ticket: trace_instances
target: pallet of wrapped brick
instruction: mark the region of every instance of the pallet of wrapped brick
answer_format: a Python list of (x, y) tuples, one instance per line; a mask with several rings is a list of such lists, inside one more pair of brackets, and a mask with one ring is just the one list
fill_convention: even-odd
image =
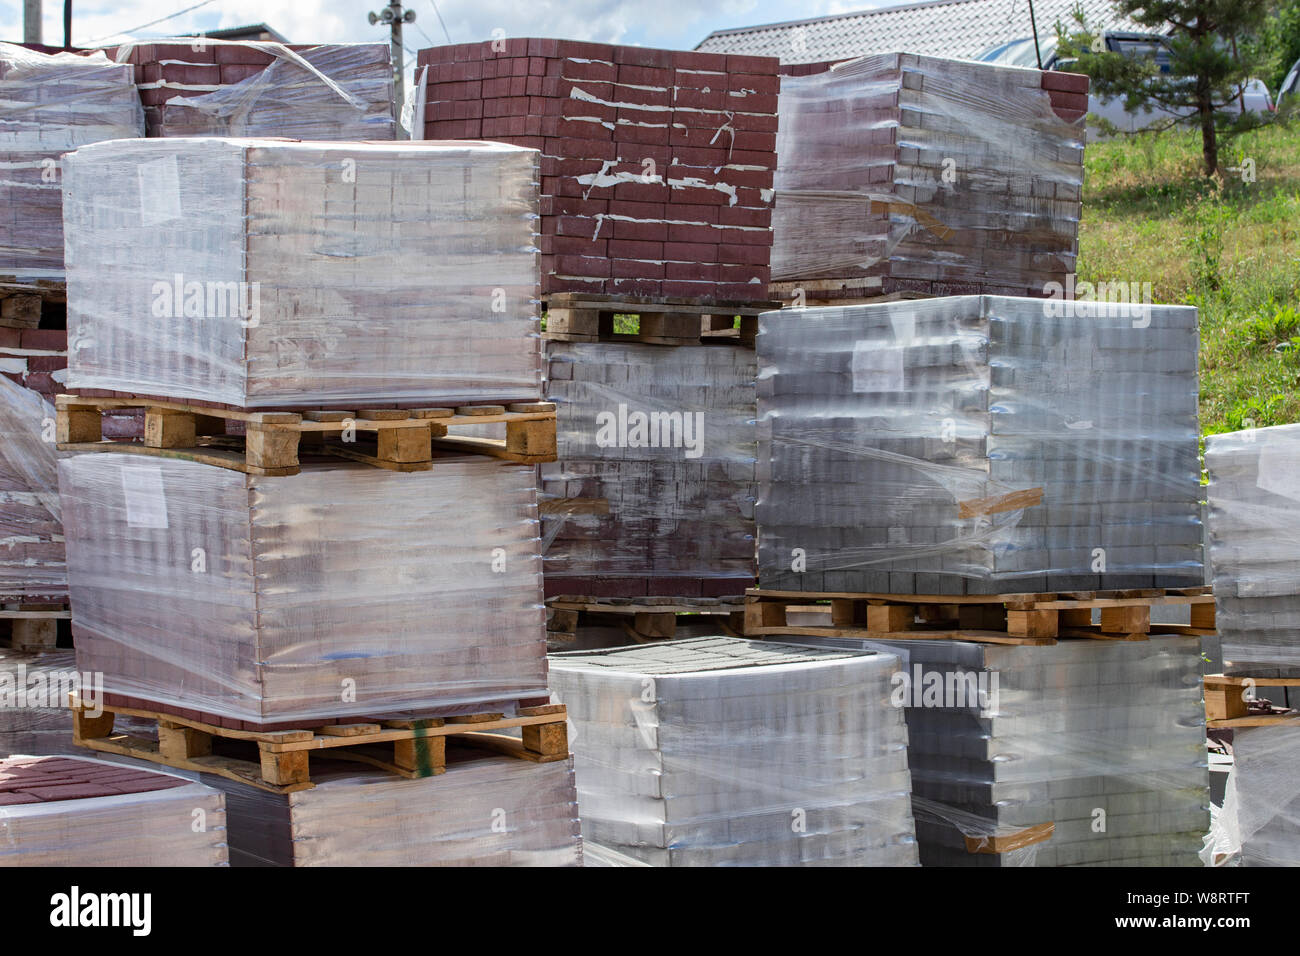
[(0, 377), (0, 561), (0, 602), (11, 604), (67, 604), (67, 580), (57, 476), (57, 452), (47, 439), (54, 419), (54, 409), (37, 393)]
[(223, 795), (211, 787), (173, 775), (91, 759), (47, 756), (12, 756), (0, 761), (0, 806), (3, 810), (5, 839), (0, 846), (0, 866), (120, 867), (125, 866), (228, 866)]
[(536, 152), (508, 145), (485, 143), (332, 144), (197, 138), (101, 144), (68, 156), (65, 184), (69, 229), (69, 322), (78, 330), (69, 347), (68, 388), (214, 402), (243, 408), (355, 403), (451, 404), (540, 398), (540, 339), (537, 331)]
[(80, 669), (101, 674), (111, 702), (173, 712), (219, 726), (259, 728), (359, 717), (456, 714), (512, 710), (520, 700), (546, 696), (545, 628), (534, 469), (485, 457), (441, 455), (427, 471), (404, 474), (348, 462), (309, 462), (293, 477), (267, 478), (183, 460), (89, 453), (70, 456), (59, 463), (72, 599), (73, 631)]
[(755, 358), (751, 349), (722, 346), (660, 346), (625, 343), (547, 343), (547, 399), (556, 404), (558, 461), (542, 466), (544, 562), (548, 595), (706, 597), (741, 594), (754, 578)]
[(695, 298), (706, 302), (763, 300), (768, 294), (772, 186), (776, 163), (777, 58), (651, 49), (551, 39), (513, 39), (423, 49), (417, 63), (427, 70), (424, 131), (428, 139), (484, 137), (534, 147), (542, 152), (542, 291)]
[(1207, 436), (1205, 458), (1209, 479), (1209, 550), (1225, 673), (1264, 677), (1300, 677), (1300, 429), (1300, 425), (1285, 425)]
[(1042, 296), (1050, 283), (1065, 284), (1076, 267), (1088, 77), (890, 52), (848, 61), (809, 75), (782, 77), (772, 260), (772, 297), (787, 300), (800, 288), (807, 302), (893, 295), (946, 295), (984, 293)]
[(1263, 726), (1238, 728), (1233, 731), (1232, 744), (1234, 764), (1232, 773), (1237, 793), (1237, 824), (1241, 842), (1241, 863), (1246, 866), (1300, 866), (1300, 776), (1296, 769), (1300, 762), (1300, 718), (1295, 718), (1286, 726)]
[(394, 79), (389, 43), (346, 43), (311, 45), (289, 45), (272, 42), (215, 40), (207, 38), (175, 38), (123, 45), (107, 51), (114, 61), (132, 65), (149, 137), (230, 136), (281, 136), (312, 141), (391, 140), (396, 138)]
[(783, 310), (762, 315), (758, 343), (758, 526), (760, 587), (777, 590), (947, 595), (1196, 587), (1203, 584), (1198, 447), (1197, 311), (1185, 306), (1108, 305), (990, 296), (965, 296), (847, 307)]
[(13, 44), (0, 43), (0, 99), (5, 103), (3, 131), (0, 135), (0, 164), (5, 168), (0, 187), (0, 324), (35, 328), (40, 318), (43, 298), (61, 299), (64, 270), (64, 246), (60, 168), (60, 154), (97, 141), (143, 137), (143, 116), (129, 68), (113, 63), (102, 54), (61, 53), (50, 55)]
[(901, 708), (890, 705), (890, 676), (899, 666), (892, 654), (836, 651), (716, 637), (602, 651), (551, 655), (552, 688), (567, 706), (574, 728), (573, 743), (585, 839), (625, 855), (660, 866), (760, 865), (916, 865), (916, 849), (909, 801), (907, 734)]
[[(1064, 640), (1045, 647), (1007, 647), (946, 640), (921, 640), (887, 643), (903, 659), (902, 678), (893, 685), (895, 705), (905, 708), (917, 837), (922, 866), (1199, 866), (1203, 838), (1210, 825), (1204, 714), (1201, 702), (1199, 641), (1192, 637), (1155, 635), (1144, 641)], [(835, 649), (882, 646), (850, 639), (789, 638)]]
[(447, 774), (412, 780), (355, 764), (334, 762), (329, 769), (314, 773), (315, 787), (283, 795), (220, 777), (202, 778), (225, 793), (231, 864), (238, 866), (581, 866), (582, 850), (572, 759), (539, 764), (475, 748), (449, 749)]

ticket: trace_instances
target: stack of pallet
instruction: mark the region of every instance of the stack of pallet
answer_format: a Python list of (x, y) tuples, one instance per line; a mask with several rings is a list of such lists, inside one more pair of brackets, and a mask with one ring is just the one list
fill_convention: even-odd
[[(1102, 862), (1195, 863), (1205, 827), (1206, 772), (1195, 635), (1213, 624), (1213, 601), (1202, 586), (1197, 447), (1197, 314), (1192, 308), (1115, 306), (1067, 317), (1041, 300), (970, 296), (770, 313), (759, 319), (759, 591), (751, 592), (745, 611), (746, 634), (837, 642), (888, 641), (910, 660), (905, 689), (922, 863), (1077, 865)], [(1152, 606), (1190, 605), (1193, 625), (1159, 638)], [(968, 677), (979, 698), (949, 699)]]
[(750, 348), (702, 345), (669, 347), (635, 343), (548, 343), (547, 399), (557, 404), (559, 462), (543, 467), (546, 594), (604, 597), (666, 596), (704, 598), (743, 594), (754, 578), (755, 361)]
[(1205, 458), (1209, 479), (1209, 546), (1224, 674), (1206, 677), (1205, 700), (1211, 727), (1232, 731), (1233, 772), (1238, 796), (1242, 862), (1247, 865), (1300, 866), (1300, 782), (1294, 769), (1300, 748), (1300, 718), (1285, 709), (1300, 703), (1300, 569), (1296, 557), (1300, 534), (1300, 426), (1288, 425), (1207, 436)]
[(66, 618), (67, 586), (53, 450), (48, 441), (55, 394), (62, 391), (67, 361), (61, 167), (61, 154), (89, 143), (143, 136), (143, 116), (128, 68), (111, 62), (102, 54), (51, 54), (0, 42), (0, 98), (5, 104), (0, 148), (0, 328), (0, 394), (0, 530), (0, 602), (4, 607), (3, 624), (15, 647), (53, 646), (57, 619)]
[(982, 293), (1042, 296), (1048, 283), (1065, 285), (1074, 272), (1083, 172), (1084, 129), (1080, 120), (1087, 108), (1088, 77), (890, 52), (845, 62), (820, 72), (782, 77), (772, 264), (773, 297), (788, 300), (798, 288), (808, 302), (895, 295), (907, 297)]
[[(1144, 641), (1067, 640), (1048, 647), (1017, 647), (944, 640), (915, 640), (890, 644), (907, 663), (904, 690), (916, 828), (922, 866), (1196, 866), (1209, 819), (1199, 645), (1183, 636), (1154, 636)], [(862, 640), (806, 638), (826, 647), (859, 647)]]
[(422, 50), (417, 63), (427, 69), (424, 130), (427, 138), (492, 139), (532, 147), (542, 151), (542, 293), (562, 292), (695, 298), (712, 303), (765, 299), (771, 239), (771, 193), (776, 165), (777, 60), (547, 39), (513, 38)]
[[(41, 280), (57, 285), (63, 279), (63, 247), (59, 162), (60, 154), (93, 142), (143, 136), (143, 116), (128, 67), (113, 63), (101, 53), (90, 55), (67, 53), (49, 55), (12, 44), (0, 43), (0, 97), (5, 103), (5, 123), (0, 138), (0, 161), (6, 169), (0, 195), (0, 310), (7, 321), (30, 317), (32, 303), (17, 292), (22, 279), (33, 285), (27, 296), (38, 296)], [(41, 317), (38, 300), (33, 318)], [(19, 327), (15, 320), (4, 324)]]
[[(481, 734), (514, 759), (544, 764), (553, 795), (532, 803), (528, 773), (517, 773), (520, 826), (497, 846), (520, 862), (579, 855), (563, 709), (548, 704), (535, 463), (554, 459), (554, 410), (540, 401), (539, 338), (536, 331), (535, 152), (501, 144), (329, 144), (195, 138), (101, 144), (68, 157), (69, 312), (83, 333), (70, 357), (69, 386), (59, 408), (60, 470), (78, 667), (103, 674), (109, 712), (77, 714), (77, 739), (93, 749), (134, 755), (267, 790), (280, 810), (269, 834), (252, 802), (230, 816), (231, 841), (248, 858), (317, 862), (283, 850), (314, 812), (343, 840), (330, 862), (347, 861), (346, 838), (360, 823), (349, 794), (364, 789), (376, 820), (387, 817), (386, 802), (429, 799), (444, 791), (457, 774), (454, 736), (522, 727), (521, 741)], [(340, 800), (296, 795), (314, 784), (307, 757), (335, 748), (387, 771), (379, 785), (351, 773)], [(144, 443), (105, 442), (99, 432), (101, 411), (124, 406), (145, 409)], [(401, 831), (388, 830), (372, 850), (430, 863), (440, 858), (436, 839), (417, 852)], [(116, 715), (154, 718), (156, 745), (113, 734)], [(466, 424), (503, 424), (502, 442), (447, 435)], [(485, 840), (492, 834), (497, 800), (474, 821)], [(122, 187), (138, 173), (158, 188)]]
[(1188, 588), (1203, 584), (1198, 454), (1196, 309), (1189, 307), (1115, 305), (1099, 316), (1056, 315), (1043, 300), (966, 296), (906, 302), (768, 313), (759, 334), (759, 568), (762, 587), (800, 590), (954, 595), (1111, 589)]
[(1209, 480), (1209, 557), (1212, 567), (1225, 674), (1261, 677), (1300, 677), (1300, 563), (1295, 559), (1300, 542), (1300, 425), (1288, 425), (1207, 436), (1205, 457)]
[(225, 866), (228, 862), (223, 794), (209, 787), (177, 776), (83, 758), (13, 756), (0, 761), (0, 809), (3, 813), (5, 838), (0, 847), (0, 866), (28, 867)]
[(768, 865), (916, 865), (916, 846), (909, 802), (908, 737), (901, 709), (890, 704), (890, 677), (899, 661), (891, 654), (835, 651), (714, 637), (643, 647), (560, 654), (552, 656), (552, 683), (573, 718), (585, 837), (605, 850), (660, 866)]
[(269, 42), (224, 41), (192, 36), (120, 46), (107, 51), (116, 62), (132, 65), (149, 137), (210, 136), (273, 136), (332, 141), (396, 139), (394, 76), (388, 43), (291, 45)]

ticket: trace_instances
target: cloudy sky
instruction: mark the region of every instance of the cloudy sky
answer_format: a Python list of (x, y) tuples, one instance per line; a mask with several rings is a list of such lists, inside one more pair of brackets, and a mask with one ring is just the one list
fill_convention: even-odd
[[(416, 12), (417, 22), (404, 33), (405, 46), (414, 50), (440, 43), (489, 39), (498, 27), (508, 36), (552, 36), (690, 50), (713, 30), (891, 5), (899, 0), (661, 0), (653, 3), (642, 0), (436, 0), (447, 32), (440, 24), (432, 0), (411, 0), (405, 5)], [(386, 40), (388, 30), (367, 24), (366, 12), (380, 9), (387, 0), (208, 0), (193, 10), (151, 26), (142, 26), (198, 4), (200, 0), (74, 0), (73, 45), (85, 46), (132, 37), (162, 36), (264, 22), (293, 42)], [(22, 0), (0, 0), (0, 40), (22, 40)], [(62, 43), (62, 0), (44, 0), (44, 41), (56, 46)]]

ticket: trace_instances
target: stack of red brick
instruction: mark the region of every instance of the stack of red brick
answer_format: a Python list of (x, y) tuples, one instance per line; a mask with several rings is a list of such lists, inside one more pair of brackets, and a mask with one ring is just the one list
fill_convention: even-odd
[(396, 136), (393, 76), (388, 43), (296, 45), (220, 41), (198, 38), (118, 46), (107, 51), (111, 59), (134, 65), (136, 82), (145, 111), (147, 137), (214, 135), (271, 136), (327, 140), (392, 140)]
[(424, 133), (427, 139), (483, 138), (536, 148), (542, 152), (542, 291), (699, 298), (711, 302), (764, 300), (768, 283), (779, 76), (776, 58), (661, 50), (547, 39), (510, 39), (427, 49), (419, 53), (419, 66), (428, 68)]

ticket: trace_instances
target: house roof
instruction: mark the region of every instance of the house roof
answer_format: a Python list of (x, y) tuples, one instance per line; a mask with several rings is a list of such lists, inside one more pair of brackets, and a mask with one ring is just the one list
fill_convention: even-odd
[[(776, 56), (786, 63), (821, 62), (883, 52), (903, 52), (968, 59), (995, 45), (1033, 35), (1028, 0), (931, 0), (810, 19), (715, 31), (695, 48), (705, 52)], [(1056, 22), (1071, 23), (1071, 10), (1081, 5), (1091, 26), (1120, 30), (1145, 30), (1141, 26), (1114, 13), (1110, 0), (1033, 0), (1039, 38), (1054, 36)]]
[(287, 39), (264, 23), (205, 31), (195, 35), (224, 40), (235, 41), (270, 41), (288, 44)]

